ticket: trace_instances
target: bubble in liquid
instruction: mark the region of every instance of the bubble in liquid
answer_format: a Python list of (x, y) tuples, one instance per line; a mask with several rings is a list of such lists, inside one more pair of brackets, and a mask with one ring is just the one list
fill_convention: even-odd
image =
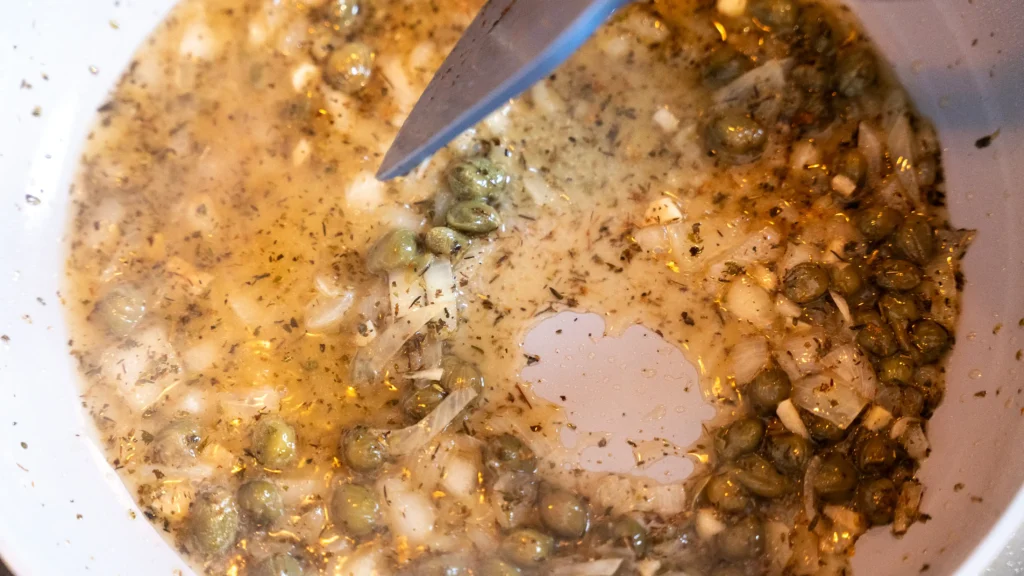
[(980, 379), (982, 376), (982, 372), (981, 370), (976, 368), (971, 370), (968, 375), (970, 379), (976, 380)]

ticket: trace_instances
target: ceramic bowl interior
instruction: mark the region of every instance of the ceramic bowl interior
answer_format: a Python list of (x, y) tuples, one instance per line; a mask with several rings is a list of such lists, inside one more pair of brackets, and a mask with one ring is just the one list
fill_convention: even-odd
[[(8, 3), (0, 20), (0, 252), (0, 491), (0, 553), (18, 574), (186, 574), (190, 571), (146, 520), (92, 441), (89, 425), (80, 409), (78, 384), (68, 346), (60, 292), (68, 188), (92, 115), (140, 42), (172, 5), (172, 0), (43, 0)], [(877, 576), (915, 574), (927, 568), (933, 574), (978, 574), (992, 561), (1024, 518), (1024, 460), (1014, 456), (1024, 439), (1024, 365), (1017, 357), (1024, 345), (1024, 300), (1020, 293), (1024, 236), (1024, 194), (1019, 193), (1024, 172), (1024, 5), (1014, 0), (855, 0), (850, 3), (908, 88), (921, 111), (935, 122), (941, 135), (953, 223), (981, 231), (965, 262), (965, 307), (955, 353), (948, 369), (949, 395), (929, 426), (933, 452), (921, 471), (927, 489), (923, 510), (932, 518), (898, 541), (881, 531), (869, 533), (857, 546), (855, 572)], [(976, 140), (999, 131), (989, 147), (978, 148)]]

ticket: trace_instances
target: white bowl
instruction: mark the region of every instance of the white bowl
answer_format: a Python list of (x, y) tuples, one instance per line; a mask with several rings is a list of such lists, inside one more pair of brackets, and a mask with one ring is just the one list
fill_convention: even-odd
[[(68, 347), (60, 294), (67, 191), (92, 115), (139, 43), (173, 4), (170, 0), (41, 0), (7, 3), (0, 25), (0, 178), (3, 196), (0, 225), (0, 386), (0, 555), (18, 574), (184, 574), (190, 571), (143, 516), (89, 437), (91, 433), (79, 406), (77, 378)], [(909, 89), (922, 112), (936, 123), (942, 138), (953, 224), (981, 230), (965, 261), (966, 299), (956, 350), (948, 371), (949, 393), (930, 425), (933, 452), (920, 473), (927, 488), (923, 510), (932, 517), (897, 542), (882, 531), (872, 532), (859, 543), (855, 563), (858, 573), (879, 576), (917, 573), (927, 565), (931, 574), (978, 574), (995, 558), (1024, 518), (1024, 460), (1015, 453), (1024, 440), (1024, 374), (1015, 355), (1024, 345), (1022, 278), (1024, 144), (1024, 5), (1014, 0), (963, 1), (933, 0), (858, 0), (852, 5)], [(974, 141), (1000, 129), (990, 148), (977, 149)]]

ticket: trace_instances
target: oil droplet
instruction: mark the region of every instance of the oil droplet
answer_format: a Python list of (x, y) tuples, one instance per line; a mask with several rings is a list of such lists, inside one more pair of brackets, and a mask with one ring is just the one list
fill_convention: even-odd
[(976, 380), (980, 379), (982, 376), (982, 372), (981, 370), (976, 368), (971, 370), (968, 375), (970, 379)]

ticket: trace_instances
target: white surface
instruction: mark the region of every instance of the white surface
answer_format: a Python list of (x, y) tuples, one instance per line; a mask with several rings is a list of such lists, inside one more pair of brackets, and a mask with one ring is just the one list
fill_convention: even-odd
[[(11, 340), (0, 345), (0, 552), (18, 574), (164, 575), (187, 569), (138, 512), (132, 520), (133, 502), (86, 436), (59, 303), (65, 199), (80, 145), (93, 112), (136, 46), (171, 4), (170, 0), (8, 0), (0, 27), (0, 331)], [(911, 90), (923, 112), (937, 121), (943, 140), (954, 223), (983, 229), (966, 263), (967, 309), (949, 376), (950, 392), (930, 427), (935, 451), (922, 472), (928, 488), (924, 508), (933, 518), (896, 543), (882, 533), (871, 534), (858, 546), (857, 571), (878, 576), (917, 573), (927, 562), (931, 574), (978, 574), (995, 558), (1024, 516), (1024, 499), (1017, 496), (1024, 473), (1024, 461), (1016, 452), (1024, 440), (1019, 389), (1024, 380), (1014, 353), (1024, 346), (1024, 329), (1016, 324), (1024, 315), (1020, 288), (1024, 165), (1024, 13), (1017, 0), (859, 0), (855, 5)], [(976, 150), (973, 141), (1000, 128), (1002, 132), (989, 149)], [(980, 379), (967, 376), (980, 369)]]

